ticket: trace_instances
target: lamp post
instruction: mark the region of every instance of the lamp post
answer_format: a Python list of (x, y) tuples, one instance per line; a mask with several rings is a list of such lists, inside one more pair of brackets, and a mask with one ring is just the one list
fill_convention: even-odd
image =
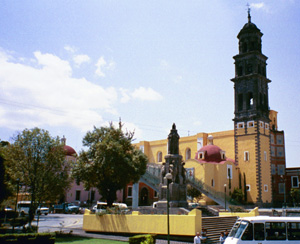
[(170, 235), (169, 220), (169, 182), (172, 178), (172, 174), (171, 173), (167, 173), (165, 177), (167, 180), (167, 236), (168, 244), (170, 244)]
[(286, 208), (286, 182), (285, 184), (286, 180), (284, 176), (285, 175), (282, 175), (280, 176), (283, 182), (284, 186), (284, 200), (283, 207)]
[(226, 210), (226, 186), (228, 185), (224, 184), (224, 191), (225, 205), (225, 212)]

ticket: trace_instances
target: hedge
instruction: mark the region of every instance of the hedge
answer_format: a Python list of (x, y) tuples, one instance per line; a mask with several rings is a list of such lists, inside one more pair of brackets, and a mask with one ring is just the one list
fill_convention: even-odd
[(156, 243), (155, 236), (153, 235), (147, 234), (149, 235), (137, 235), (129, 238), (129, 244), (154, 244)]
[(46, 244), (54, 244), (55, 242), (55, 234), (45, 233), (38, 233), (34, 234), (0, 234), (0, 243), (7, 243), (26, 244), (41, 244), (39, 243)]

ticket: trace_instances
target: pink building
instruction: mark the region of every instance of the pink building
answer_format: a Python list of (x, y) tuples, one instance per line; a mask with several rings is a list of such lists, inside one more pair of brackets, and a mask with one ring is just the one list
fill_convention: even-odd
[[(77, 181), (75, 179), (71, 184), (70, 188), (66, 193), (63, 201), (66, 202), (70, 203), (74, 203), (77, 205), (85, 205), (92, 206), (97, 203), (96, 202), (101, 200), (101, 196), (96, 188), (92, 188), (88, 190), (85, 189), (83, 183), (79, 182), (75, 182)], [(71, 161), (75, 162), (77, 158), (77, 154), (75, 150), (71, 147), (67, 145), (66, 144), (66, 139), (64, 136), (62, 139), (66, 153), (66, 160), (67, 162), (71, 162)], [(117, 194), (117, 202), (122, 202), (123, 198), (123, 191), (118, 191)]]

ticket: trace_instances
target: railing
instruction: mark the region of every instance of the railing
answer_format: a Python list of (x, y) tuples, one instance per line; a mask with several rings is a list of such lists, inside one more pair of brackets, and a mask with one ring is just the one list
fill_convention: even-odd
[[(205, 195), (222, 206), (225, 206), (225, 194), (226, 193), (217, 191), (213, 188), (207, 185), (200, 180), (199, 179), (186, 177), (186, 182)], [(159, 169), (152, 169), (152, 167), (148, 167), (148, 168), (145, 174), (141, 177), (140, 181), (148, 185), (153, 189), (158, 192), (159, 190), (160, 179), (158, 175), (157, 174), (161, 172), (157, 170)], [(238, 204), (238, 203), (234, 201), (227, 196), (226, 203), (227, 206), (232, 205)]]
[(146, 173), (141, 177), (140, 181), (148, 185), (154, 190), (158, 192), (159, 192), (159, 188), (160, 180), (158, 176), (157, 178), (157, 176), (150, 173), (148, 172), (150, 171), (146, 171)]
[[(223, 192), (219, 192), (204, 183), (200, 180), (193, 178), (187, 178), (187, 183), (194, 187), (194, 188), (198, 190), (214, 201), (223, 206), (225, 206), (225, 196)], [(229, 202), (227, 200), (226, 202), (227, 206), (229, 206)]]

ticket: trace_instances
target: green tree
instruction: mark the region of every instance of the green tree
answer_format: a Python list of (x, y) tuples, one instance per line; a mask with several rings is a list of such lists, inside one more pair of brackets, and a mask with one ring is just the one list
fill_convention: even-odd
[(0, 204), (10, 196), (12, 195), (12, 190), (9, 186), (9, 177), (5, 168), (4, 162), (5, 160), (4, 156), (4, 152), (5, 148), (10, 144), (8, 142), (2, 141), (0, 139)]
[(187, 191), (187, 195), (191, 197), (193, 200), (194, 201), (195, 199), (197, 203), (201, 198), (202, 196), (202, 193), (200, 191), (193, 187), (189, 185), (188, 184)]
[(243, 191), (243, 190), (238, 188), (234, 188), (234, 190), (231, 195), (231, 198), (239, 203), (243, 203), (244, 196)]
[(81, 151), (78, 159), (74, 168), (74, 178), (79, 179), (83, 182), (86, 188), (96, 187), (103, 198), (107, 200), (108, 206), (112, 206), (112, 204), (116, 199), (116, 191), (124, 188), (130, 182), (136, 183), (145, 172), (147, 163), (147, 158), (143, 152), (132, 145), (132, 140), (135, 133), (128, 132), (124, 133), (122, 130), (122, 125), (120, 122), (119, 128), (115, 128), (111, 122), (108, 127), (94, 128), (93, 132), (88, 132), (83, 139), (83, 145), (89, 148), (87, 151)]
[(65, 153), (62, 145), (58, 137), (54, 138), (50, 136), (49, 132), (38, 128), (35, 128), (30, 130), (26, 129), (14, 138), (14, 142), (7, 147), (6, 154), (6, 164), (8, 172), (12, 180), (16, 181), (17, 178), (22, 185), (26, 186), (31, 196), (31, 205), (29, 213), (30, 220), (33, 219), (35, 209), (38, 204), (44, 201), (55, 201), (61, 193), (66, 191), (70, 184), (69, 167), (67, 163), (65, 163)]
[(243, 183), (244, 187), (244, 201), (246, 204), (248, 200), (247, 197), (247, 190), (246, 179), (246, 175), (247, 174), (243, 173), (244, 181), (244, 185)]
[(290, 195), (292, 199), (294, 207), (296, 207), (298, 205), (300, 198), (300, 193), (299, 189), (295, 188), (292, 188), (290, 191)]

